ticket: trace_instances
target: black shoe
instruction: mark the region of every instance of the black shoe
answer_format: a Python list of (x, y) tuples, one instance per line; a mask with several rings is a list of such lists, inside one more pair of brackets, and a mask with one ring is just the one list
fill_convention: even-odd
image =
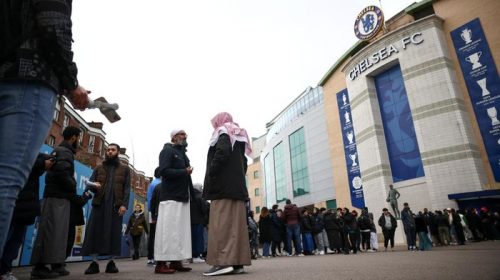
[(213, 276), (227, 274), (233, 272), (234, 270), (233, 266), (213, 266), (211, 269), (203, 273), (203, 275), (208, 276)]
[(42, 266), (36, 265), (31, 272), (31, 278), (34, 279), (51, 279), (56, 278), (60, 275), (56, 272), (54, 272), (44, 266)]
[(244, 269), (243, 265), (234, 265), (233, 268), (232, 274), (241, 274), (245, 273), (244, 270)]
[(108, 273), (118, 273), (119, 271), (116, 266), (113, 260), (110, 260), (107, 265), (106, 268), (105, 272)]
[(88, 268), (86, 269), (84, 273), (87, 274), (96, 274), (100, 272), (99, 266), (97, 262), (93, 261), (92, 261)]
[(70, 274), (70, 272), (65, 268), (65, 264), (52, 264), (51, 266), (51, 270), (59, 274), (59, 276), (66, 276)]

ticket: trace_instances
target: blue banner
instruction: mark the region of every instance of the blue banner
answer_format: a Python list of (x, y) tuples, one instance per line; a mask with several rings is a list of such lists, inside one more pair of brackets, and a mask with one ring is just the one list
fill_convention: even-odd
[(496, 182), (500, 182), (500, 123), (498, 114), (500, 110), (500, 79), (493, 58), (480, 22), (479, 17), (450, 32), (452, 39), (475, 113), (481, 133), (484, 144)]
[(347, 88), (337, 93), (337, 99), (340, 117), (341, 127), (346, 161), (351, 201), (352, 205), (357, 208), (364, 208), (365, 204), (363, 192), (363, 188), (358, 158), (357, 148), (354, 133), (352, 122), (351, 112)]

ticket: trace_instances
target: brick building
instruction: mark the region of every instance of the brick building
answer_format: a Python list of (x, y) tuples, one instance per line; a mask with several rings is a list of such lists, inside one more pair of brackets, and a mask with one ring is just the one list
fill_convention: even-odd
[[(62, 131), (69, 125), (79, 127), (82, 132), (79, 145), (76, 156), (77, 160), (93, 169), (103, 161), (108, 143), (106, 140), (106, 134), (103, 128), (103, 123), (99, 122), (88, 122), (84, 119), (70, 106), (65, 102), (65, 98), (60, 98), (57, 103), (50, 132), (45, 141), (46, 144), (53, 147), (63, 141)], [(131, 185), (137, 195), (145, 197), (150, 178), (145, 176), (145, 172), (136, 170), (134, 166), (130, 164), (128, 155), (126, 153), (126, 148), (121, 148), (120, 160), (124, 163), (128, 165), (131, 171)]]

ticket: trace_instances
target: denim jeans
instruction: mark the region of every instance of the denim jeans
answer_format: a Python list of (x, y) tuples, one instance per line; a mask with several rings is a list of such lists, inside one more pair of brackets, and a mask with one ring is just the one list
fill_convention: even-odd
[(300, 225), (298, 224), (295, 224), (291, 225), (287, 225), (287, 247), (291, 250), (287, 253), (292, 254), (292, 245), (291, 243), (293, 238), (295, 245), (295, 254), (297, 255), (302, 253), (301, 236), (300, 229)]
[(8, 232), (15, 202), (18, 194), (25, 184), (40, 148), (44, 142), (51, 125), (57, 96), (52, 89), (40, 83), (34, 82), (21, 81), (19, 82), (0, 82), (0, 255), (2, 255)]
[(263, 252), (262, 256), (269, 257), (270, 255), (270, 244), (272, 243), (268, 242), (264, 242), (263, 245)]

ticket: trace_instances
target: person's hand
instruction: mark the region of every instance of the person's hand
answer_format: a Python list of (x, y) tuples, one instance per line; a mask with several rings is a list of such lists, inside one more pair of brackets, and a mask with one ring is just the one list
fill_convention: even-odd
[(190, 175), (191, 175), (193, 171), (193, 167), (190, 166), (186, 168), (186, 170), (189, 176)]
[(102, 186), (100, 182), (95, 182), (94, 181), (96, 190), (101, 190), (102, 188)]
[(89, 102), (88, 96), (91, 92), (79, 85), (74, 89), (68, 92), (68, 96), (69, 100), (75, 109), (81, 110), (85, 110), (88, 106)]
[(124, 206), (121, 206), (118, 211), (119, 215), (119, 216), (123, 216), (127, 210), (128, 209)]
[(55, 163), (55, 159), (53, 158), (51, 158), (44, 161), (44, 166), (45, 170), (49, 170), (54, 164)]

